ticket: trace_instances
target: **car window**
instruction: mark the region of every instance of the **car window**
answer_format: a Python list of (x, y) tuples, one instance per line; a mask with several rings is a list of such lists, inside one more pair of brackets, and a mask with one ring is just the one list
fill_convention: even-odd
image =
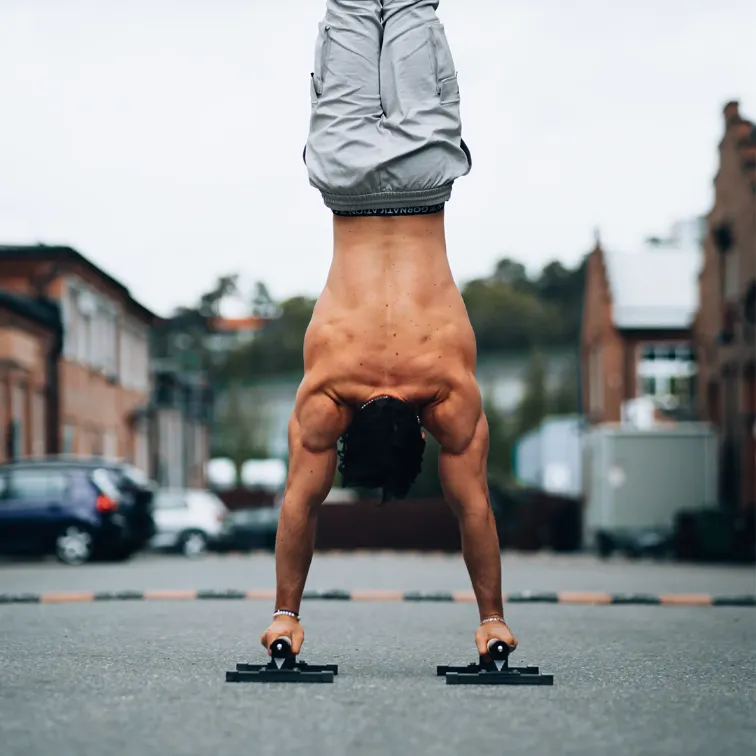
[(210, 491), (196, 490), (190, 492), (189, 497), (191, 504), (196, 507), (201, 507), (204, 511), (208, 511), (216, 514), (223, 515), (227, 513), (227, 508), (221, 499), (216, 495)]
[(155, 508), (160, 510), (175, 509), (186, 509), (187, 505), (185, 499), (181, 494), (175, 493), (170, 493), (160, 492), (155, 496), (154, 504)]
[(11, 470), (8, 474), (5, 497), (16, 500), (58, 499), (65, 497), (68, 487), (68, 480), (66, 474), (60, 471), (37, 469)]
[(116, 482), (112, 473), (104, 468), (98, 468), (91, 473), (91, 479), (94, 484), (101, 493), (117, 502), (120, 498), (119, 491)]

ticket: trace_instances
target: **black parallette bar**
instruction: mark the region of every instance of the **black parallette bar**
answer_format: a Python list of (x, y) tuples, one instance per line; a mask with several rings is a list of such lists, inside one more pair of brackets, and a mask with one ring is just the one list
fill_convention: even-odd
[[(444, 676), (449, 673), (466, 674), (478, 674), (481, 670), (480, 665), (474, 663), (466, 666), (449, 666), (441, 665), (437, 667), (437, 676)], [(523, 666), (521, 667), (509, 667), (507, 671), (528, 675), (540, 675), (540, 670), (538, 666)]]
[(521, 592), (507, 594), (506, 599), (507, 603), (559, 603), (558, 593), (554, 592), (545, 592), (535, 593), (528, 591)]
[(196, 598), (200, 600), (212, 600), (216, 599), (221, 600), (239, 600), (246, 599), (247, 593), (244, 591), (230, 589), (226, 590), (203, 590), (197, 591)]
[(40, 602), (40, 594), (25, 593), (23, 594), (0, 594), (0, 604), (35, 604)]
[(426, 593), (416, 592), (408, 592), (404, 594), (404, 601), (409, 602), (453, 602), (454, 598), (451, 593), (441, 592)]
[(119, 601), (140, 600), (144, 599), (144, 593), (136, 591), (118, 591), (116, 592), (96, 592), (94, 595), (94, 601)]

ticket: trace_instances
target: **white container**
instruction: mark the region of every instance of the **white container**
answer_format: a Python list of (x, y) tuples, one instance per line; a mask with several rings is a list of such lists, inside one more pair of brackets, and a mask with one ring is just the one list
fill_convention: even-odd
[(584, 536), (587, 544), (595, 542), (597, 533), (619, 536), (645, 531), (671, 532), (676, 514), (681, 510), (699, 510), (717, 507), (718, 471), (718, 447), (716, 430), (710, 425), (701, 423), (681, 423), (673, 426), (657, 426), (649, 430), (615, 425), (600, 425), (587, 430), (584, 435), (583, 458), (585, 489)]

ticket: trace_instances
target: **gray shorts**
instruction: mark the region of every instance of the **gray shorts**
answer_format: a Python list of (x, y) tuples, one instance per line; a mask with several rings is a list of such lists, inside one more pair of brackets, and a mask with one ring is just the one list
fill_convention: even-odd
[(383, 210), (419, 209), (442, 206), (450, 197), (454, 180), (470, 172), (471, 156), (461, 137), (460, 96), (455, 66), (444, 29), (436, 15), (439, 0), (328, 0), (325, 18), (319, 26), (311, 84), (311, 123), (305, 154), (310, 183), (320, 191), (327, 206), (336, 212), (362, 214)]

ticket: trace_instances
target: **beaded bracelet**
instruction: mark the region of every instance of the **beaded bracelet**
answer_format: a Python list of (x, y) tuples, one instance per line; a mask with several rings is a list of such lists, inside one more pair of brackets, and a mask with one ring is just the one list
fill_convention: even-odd
[(483, 624), (493, 622), (500, 622), (506, 624), (504, 619), (505, 618), (496, 616), (497, 617), (490, 617), (482, 620), (480, 624), (482, 625)]
[(301, 618), (298, 613), (287, 610), (276, 610), (273, 614), (274, 618), (278, 616), (290, 616), (298, 620)]

